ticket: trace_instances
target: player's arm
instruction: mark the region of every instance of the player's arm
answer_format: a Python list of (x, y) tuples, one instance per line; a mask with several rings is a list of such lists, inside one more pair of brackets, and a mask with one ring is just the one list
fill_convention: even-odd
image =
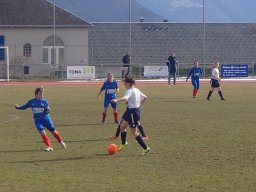
[(203, 78), (204, 75), (202, 69), (200, 67), (200, 73)]
[(103, 87), (99, 90), (98, 95), (98, 99), (100, 99), (100, 95), (101, 95), (104, 89)]
[(192, 69), (191, 69), (186, 79), (187, 82), (189, 78), (192, 74)]
[(127, 100), (126, 96), (123, 96), (123, 97), (115, 99), (112, 99), (111, 102), (117, 102), (126, 101)]
[(22, 110), (24, 110), (30, 107), (30, 102), (29, 100), (26, 104), (19, 106), (21, 105), (16, 104), (14, 105), (15, 109)]
[(47, 100), (46, 101), (46, 107), (44, 109), (45, 113), (48, 114), (50, 113), (50, 107)]
[(140, 92), (141, 97), (142, 99), (141, 100), (141, 104), (145, 102), (147, 99), (147, 97), (144, 93)]

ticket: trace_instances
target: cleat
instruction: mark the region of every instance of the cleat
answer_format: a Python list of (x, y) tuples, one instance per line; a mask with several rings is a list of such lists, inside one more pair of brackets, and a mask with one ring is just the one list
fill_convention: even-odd
[(117, 124), (119, 124), (119, 121), (116, 120), (114, 123)]
[(150, 138), (146, 136), (141, 138), (144, 140), (148, 140)]
[(109, 138), (113, 140), (115, 140), (119, 138), (117, 137), (114, 135)]
[(195, 96), (193, 96), (193, 98), (198, 98)]
[(53, 148), (48, 146), (48, 147), (43, 150), (46, 152), (54, 151), (53, 150)]
[(225, 100), (227, 99), (221, 98), (221, 100)]
[(118, 149), (119, 152), (123, 150), (128, 144), (128, 142), (124, 143), (126, 144), (121, 144)]
[(144, 156), (148, 153), (149, 153), (151, 149), (148, 147), (146, 148), (148, 149), (143, 150), (142, 154), (140, 155)]
[(208, 97), (207, 96), (207, 100), (210, 101), (210, 98)]
[(102, 120), (101, 123), (104, 124), (106, 122)]
[(63, 140), (62, 142), (61, 140), (60, 144), (63, 149), (66, 149), (66, 145)]

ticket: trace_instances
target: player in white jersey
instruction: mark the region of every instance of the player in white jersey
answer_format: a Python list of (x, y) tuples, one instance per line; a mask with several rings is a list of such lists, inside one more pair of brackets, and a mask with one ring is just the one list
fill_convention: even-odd
[(127, 107), (125, 113), (124, 113), (122, 118), (123, 120), (120, 126), (121, 132), (121, 136), (122, 144), (119, 146), (118, 151), (119, 151), (123, 150), (126, 145), (127, 147), (126, 136), (126, 129), (129, 125), (132, 134), (143, 149), (142, 155), (146, 155), (150, 150), (150, 149), (145, 143), (142, 138), (137, 131), (137, 128), (139, 124), (140, 118), (140, 105), (147, 100), (147, 96), (144, 94), (138, 89), (134, 87), (135, 81), (134, 79), (130, 77), (126, 77), (124, 81), (124, 85), (126, 89), (125, 95), (123, 97), (115, 99), (112, 99), (112, 102), (116, 102), (125, 101), (127, 105)]
[(210, 100), (210, 98), (212, 94), (215, 89), (216, 88), (217, 88), (219, 96), (220, 96), (221, 100), (225, 100), (222, 93), (220, 83), (219, 68), (218, 70), (219, 66), (219, 62), (215, 62), (213, 67), (212, 69), (211, 80), (210, 84), (211, 82), (211, 88), (208, 94), (207, 99), (208, 100)]

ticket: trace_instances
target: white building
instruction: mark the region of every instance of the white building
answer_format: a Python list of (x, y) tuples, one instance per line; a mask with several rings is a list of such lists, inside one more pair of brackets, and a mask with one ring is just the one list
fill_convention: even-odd
[[(25, 72), (27, 76), (36, 76), (40, 77), (45, 76), (50, 76), (58, 70), (65, 70), (67, 65), (88, 65), (88, 31), (91, 26), (91, 24), (77, 17), (45, 0), (0, 0), (0, 46), (9, 46), (10, 70), (10, 77), (22, 77)], [(5, 75), (4, 72), (5, 65), (3, 57), (0, 57), (0, 77)]]

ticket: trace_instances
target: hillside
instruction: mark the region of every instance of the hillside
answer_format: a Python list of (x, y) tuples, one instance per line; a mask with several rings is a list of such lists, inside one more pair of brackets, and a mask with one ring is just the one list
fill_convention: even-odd
[[(90, 22), (129, 22), (129, 0), (77, 0), (73, 1), (67, 0), (55, 0), (56, 4), (63, 9), (68, 11)], [(145, 21), (155, 22), (159, 22), (163, 20), (163, 17), (159, 16), (135, 1), (131, 0), (131, 4), (132, 10), (131, 8), (132, 21), (139, 21), (142, 16)], [(53, 2), (53, 0), (48, 1)]]

